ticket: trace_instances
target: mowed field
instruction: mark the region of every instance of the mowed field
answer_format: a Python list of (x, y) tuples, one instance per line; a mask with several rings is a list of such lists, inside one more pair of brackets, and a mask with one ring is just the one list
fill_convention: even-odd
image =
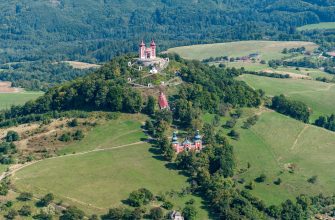
[[(183, 188), (188, 186), (187, 178), (174, 169), (170, 169), (166, 167), (167, 163), (163, 161), (151, 151), (155, 150), (147, 142), (141, 142), (145, 137), (141, 129), (141, 125), (145, 119), (142, 115), (128, 116), (123, 115), (120, 119), (111, 121), (106, 124), (97, 126), (79, 143), (69, 146), (68, 149), (61, 152), (63, 154), (67, 152), (78, 152), (74, 154), (71, 153), (67, 155), (46, 160), (27, 167), (16, 173), (13, 179), (14, 185), (20, 190), (33, 192), (37, 195), (43, 195), (48, 192), (54, 193), (59, 201), (61, 200), (68, 204), (76, 205), (84, 210), (88, 213), (105, 213), (110, 208), (122, 205), (122, 201), (126, 199), (132, 191), (145, 187), (157, 194), (173, 190), (179, 191)], [(181, 198), (177, 197), (170, 200), (174, 203), (176, 209), (181, 209), (186, 201), (192, 198), (196, 200), (196, 204), (199, 212), (199, 219), (208, 219), (208, 214), (202, 207), (202, 199), (189, 195)]]
[[(260, 115), (260, 119), (255, 126), (248, 130), (240, 128), (241, 122), (236, 127), (241, 136), (239, 141), (231, 141), (235, 149), (238, 160), (239, 168), (247, 168), (248, 161), (252, 167), (248, 171), (240, 175), (239, 178), (244, 178), (247, 184), (252, 181), (263, 173), (267, 176), (265, 183), (256, 183), (255, 189), (250, 192), (262, 199), (268, 204), (279, 204), (289, 198), (292, 199), (300, 194), (315, 194), (322, 193), (332, 195), (335, 191), (335, 173), (333, 169), (335, 162), (335, 133), (310, 125), (305, 124), (275, 112), (267, 110)], [(317, 184), (311, 184), (306, 180), (317, 174)], [(278, 186), (273, 183), (278, 178), (282, 178), (282, 184)], [(260, 111), (246, 110), (252, 115)], [(291, 174), (288, 169), (291, 166), (296, 167)], [(245, 112), (244, 117), (249, 115)]]
[(314, 30), (331, 29), (335, 29), (335, 22), (320, 22), (322, 23), (314, 24), (306, 25), (298, 28), (297, 30), (302, 31), (310, 30)]
[(329, 115), (335, 112), (335, 104), (334, 100), (335, 94), (335, 84), (329, 83), (325, 83), (317, 81), (311, 80), (284, 79), (280, 79), (246, 74), (239, 77), (239, 79), (244, 81), (254, 89), (260, 89), (265, 90), (266, 94), (271, 96), (283, 94), (295, 100), (299, 100), (304, 102), (313, 110), (312, 119), (313, 121), (321, 115)]
[(13, 105), (20, 105), (30, 100), (33, 100), (44, 94), (41, 92), (20, 92), (18, 93), (0, 93), (0, 110), (3, 109), (7, 109), (9, 108)]
[(176, 53), (186, 59), (192, 59), (201, 60), (212, 57), (228, 56), (231, 57), (239, 57), (246, 56), (253, 53), (257, 53), (261, 55), (261, 59), (268, 61), (272, 59), (280, 59), (286, 56), (280, 52), (285, 48), (291, 49), (289, 48), (306, 47), (307, 51), (312, 51), (318, 47), (316, 44), (310, 42), (294, 41), (240, 41), (238, 42), (210, 44), (196, 45), (172, 48), (167, 52)]

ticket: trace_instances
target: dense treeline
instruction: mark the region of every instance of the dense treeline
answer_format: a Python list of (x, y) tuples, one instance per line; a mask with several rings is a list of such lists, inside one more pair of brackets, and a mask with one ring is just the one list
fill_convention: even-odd
[(284, 95), (279, 95), (281, 96), (275, 96), (272, 98), (272, 102), (271, 107), (272, 108), (280, 113), (284, 114), (296, 119), (304, 122), (307, 123), (309, 122), (309, 118), (311, 113), (309, 108), (308, 107), (305, 103), (299, 101), (291, 100), (287, 99)]
[(49, 88), (55, 85), (74, 79), (87, 73), (92, 70), (86, 70), (74, 69), (69, 65), (65, 63), (55, 63), (48, 61), (38, 61), (36, 62), (17, 63), (0, 65), (0, 69), (3, 69), (0, 73), (0, 81), (11, 81), (13, 87), (22, 87), (28, 90), (45, 91)]
[(327, 72), (331, 74), (335, 74), (335, 67), (334, 69), (335, 63), (335, 58), (330, 58), (321, 60), (314, 57), (303, 57), (305, 58), (294, 60), (270, 60), (268, 63), (270, 67), (275, 68), (279, 66), (288, 66), (297, 67), (312, 68), (316, 69), (320, 68), (324, 68), (325, 72)]
[[(61, 60), (68, 59), (94, 62), (110, 60), (112, 56), (127, 52), (136, 50), (138, 41), (144, 37), (148, 38), (154, 37), (160, 41), (161, 50), (173, 46), (210, 42), (269, 38), (282, 40), (289, 39), (301, 39), (305, 36), (295, 31), (295, 27), (307, 24), (331, 21), (335, 21), (335, 13), (332, 7), (335, 3), (316, 0), (296, 0), (292, 1), (282, 0), (249, 1), (239, 0), (234, 1), (226, 0), (214, 0), (190, 2), (186, 0), (164, 0), (154, 1), (144, 0), (140, 6), (135, 0), (125, 1), (96, 1), (90, 0), (34, 1), (30, 0), (24, 1), (15, 0), (1, 2), (0, 35), (0, 58), (2, 62), (33, 61), (44, 59), (54, 59)], [(322, 39), (311, 34), (310, 37), (316, 39)]]
[(315, 125), (321, 127), (325, 128), (332, 131), (335, 131), (335, 115), (333, 114), (329, 115), (331, 116), (321, 116), (315, 121)]
[[(236, 107), (246, 107), (259, 106), (261, 102), (259, 94), (243, 82), (235, 80), (232, 78), (243, 73), (243, 70), (217, 68), (217, 67), (205, 65), (198, 61), (183, 61), (186, 65), (180, 69), (180, 76), (187, 84), (183, 85), (179, 93), (179, 97), (191, 102), (195, 106), (213, 113), (218, 111), (220, 104), (229, 103)], [(176, 59), (180, 59), (179, 58), (176, 54)]]

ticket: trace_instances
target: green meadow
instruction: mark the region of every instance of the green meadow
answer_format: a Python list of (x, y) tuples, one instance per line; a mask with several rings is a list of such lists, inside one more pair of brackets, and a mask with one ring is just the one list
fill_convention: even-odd
[(327, 83), (311, 80), (284, 79), (280, 79), (246, 74), (239, 77), (239, 79), (244, 81), (254, 89), (261, 89), (265, 91), (267, 95), (273, 96), (283, 94), (295, 100), (299, 100), (305, 103), (313, 110), (312, 119), (313, 121), (321, 115), (329, 115), (335, 112), (335, 104), (334, 100), (335, 90), (335, 84)]
[(44, 94), (41, 92), (21, 92), (19, 93), (0, 93), (0, 110), (3, 109), (7, 109), (11, 107), (13, 105), (20, 105), (30, 100), (33, 100)]
[(258, 72), (263, 71), (269, 71), (267, 70), (284, 74), (286, 73), (291, 74), (289, 73), (297, 74), (305, 76), (309, 76), (311, 79), (315, 79), (319, 77), (324, 77), (330, 80), (333, 79), (334, 76), (323, 71), (318, 69), (306, 68), (298, 68), (298, 69), (294, 67), (279, 67), (275, 69), (274, 68), (270, 68), (267, 64), (263, 64), (250, 62), (228, 62), (230, 63), (225, 63), (228, 67), (233, 68), (231, 67), (240, 68), (244, 67), (243, 68), (248, 71), (254, 71)]
[(289, 48), (306, 47), (307, 50), (312, 51), (318, 47), (316, 44), (310, 42), (294, 41), (239, 41), (237, 42), (224, 43), (212, 44), (208, 44), (187, 46), (174, 48), (169, 49), (168, 52), (172, 52), (177, 53), (181, 56), (186, 59), (194, 59), (201, 60), (212, 57), (218, 57), (222, 56), (237, 57), (246, 56), (253, 53), (258, 53), (263, 60), (279, 59), (283, 58), (287, 55), (281, 53), (284, 48)]
[(314, 24), (306, 25), (298, 28), (299, 31), (317, 30), (330, 29), (335, 29), (335, 22), (320, 22), (322, 23)]
[[(298, 195), (303, 193), (314, 194), (322, 193), (327, 194), (332, 194), (335, 190), (335, 174), (332, 168), (335, 164), (334, 153), (335, 133), (310, 125), (305, 124), (275, 112), (267, 111), (261, 114), (260, 119), (255, 126), (247, 130), (240, 128), (241, 122), (236, 127), (241, 136), (239, 141), (231, 141), (235, 148), (239, 168), (247, 168), (247, 163), (250, 163), (250, 169), (238, 176), (238, 178), (244, 178), (246, 184), (263, 174), (267, 176), (265, 183), (256, 183), (255, 188), (252, 193), (262, 199), (268, 204), (278, 204), (289, 198), (293, 198)], [(318, 181), (314, 184), (308, 182), (307, 180), (316, 174)], [(281, 178), (283, 182), (279, 185), (273, 184), (277, 178)], [(289, 172), (289, 166), (295, 166), (294, 172)], [(254, 111), (249, 111), (249, 115), (253, 115)], [(241, 184), (240, 188), (245, 188)], [(244, 117), (248, 116), (247, 112)]]
[[(155, 149), (149, 144), (144, 142), (140, 142), (145, 136), (141, 130), (142, 120), (146, 118), (140, 115), (135, 116), (123, 115), (121, 118), (96, 127), (80, 142), (70, 146), (62, 152), (63, 154), (67, 152), (78, 152), (75, 154), (70, 153), (66, 155), (45, 160), (37, 163), (19, 171), (13, 178), (14, 185), (21, 191), (30, 191), (39, 196), (51, 192), (55, 194), (57, 199), (62, 201), (67, 204), (75, 205), (90, 213), (105, 213), (110, 208), (122, 205), (122, 201), (128, 198), (130, 192), (144, 187), (147, 188), (156, 194), (168, 192), (172, 190), (179, 191), (188, 186), (187, 177), (181, 174), (177, 171), (168, 167), (166, 162), (162, 161), (159, 156), (154, 155)], [(195, 199), (197, 208), (199, 213), (199, 219), (208, 219), (208, 212), (203, 208), (202, 200), (198, 197), (187, 195), (182, 197), (170, 198), (171, 202), (175, 204), (175, 209), (183, 209), (184, 203), (190, 199)], [(95, 149), (106, 149), (99, 151), (91, 151)]]

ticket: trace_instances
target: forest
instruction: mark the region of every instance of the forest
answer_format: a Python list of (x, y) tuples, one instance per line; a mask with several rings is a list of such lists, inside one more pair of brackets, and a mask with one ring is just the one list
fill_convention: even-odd
[[(115, 56), (130, 52), (137, 51), (138, 42), (142, 39), (149, 41), (152, 37), (157, 40), (159, 52), (171, 47), (186, 45), (244, 40), (258, 40), (262, 39), (283, 40), (305, 40), (317, 42), (324, 51), (334, 48), (335, 36), (334, 30), (298, 32), (297, 27), (308, 24), (335, 20), (335, 1), (303, 0), (296, 0), (292, 1), (282, 0), (247, 1), (241, 0), (212, 0), (196, 2), (169, 0), (150, 1), (146, 0), (139, 6), (135, 0), (121, 1), (66, 0), (52, 1), (16, 0), (12, 1), (1, 1), (0, 6), (2, 15), (0, 19), (0, 57), (1, 63), (0, 80), (9, 80), (15, 85), (31, 90), (43, 90), (61, 82), (62, 77), (67, 81), (85, 73), (59, 66), (53, 67), (45, 62), (57, 62), (67, 60), (73, 60), (92, 63), (102, 63), (110, 60)], [(14, 70), (14, 75), (2, 64), (24, 62), (24, 66)], [(62, 74), (54, 74), (62, 68)], [(26, 80), (30, 78), (34, 81)]]
[[(2, 13), (0, 20), (0, 59), (2, 63), (24, 61), (34, 61), (42, 59), (62, 60), (67, 59), (78, 60), (90, 62), (102, 62), (110, 60), (113, 56), (132, 51), (136, 51), (138, 42), (142, 38), (146, 39), (155, 38), (159, 43), (161, 51), (173, 46), (225, 41), (255, 39), (302, 39), (307, 37), (296, 31), (296, 27), (308, 24), (335, 20), (334, 1), (304, 0), (295, 0), (291, 1), (283, 0), (246, 1), (242, 0), (214, 0), (189, 2), (185, 0), (165, 0), (153, 1), (145, 0), (139, 6), (135, 0), (121, 1), (64, 0), (52, 1), (16, 0), (12, 1), (1, 1), (0, 6)], [(324, 38), (311, 32), (308, 37), (319, 41)], [(334, 38), (334, 33), (321, 33), (326, 38)]]

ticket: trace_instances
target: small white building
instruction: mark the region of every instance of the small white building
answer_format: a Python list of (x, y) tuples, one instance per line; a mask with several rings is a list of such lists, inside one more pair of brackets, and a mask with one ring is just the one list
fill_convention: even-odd
[(152, 67), (152, 69), (150, 71), (151, 74), (157, 74), (158, 73), (158, 69), (157, 71), (156, 67)]
[(184, 218), (181, 213), (177, 211), (173, 211), (170, 216), (170, 219), (173, 220), (184, 220)]

